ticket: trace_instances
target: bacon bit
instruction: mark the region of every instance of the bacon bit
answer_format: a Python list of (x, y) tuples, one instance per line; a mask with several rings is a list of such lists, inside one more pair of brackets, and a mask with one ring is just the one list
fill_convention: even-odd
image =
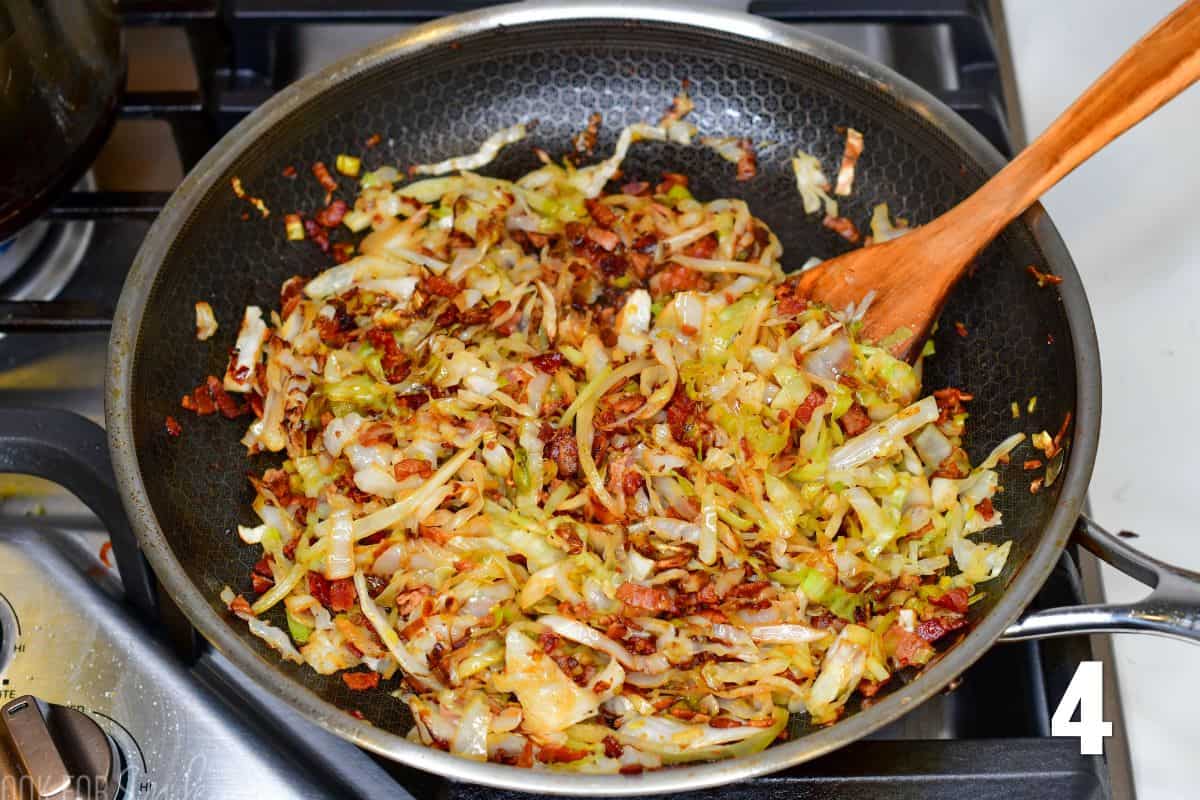
[(772, 587), (768, 581), (753, 581), (746, 583), (742, 583), (730, 589), (727, 596), (745, 599), (757, 599), (763, 593)]
[(855, 167), (863, 148), (863, 137), (860, 132), (849, 127), (846, 131), (846, 141), (842, 160), (837, 177), (834, 193), (840, 196), (850, 196), (855, 175)]
[(307, 282), (302, 276), (293, 276), (283, 283), (281, 290), (280, 302), (281, 308), (281, 319), (286, 320), (303, 299), (303, 289)]
[(1052, 439), (1043, 431), (1033, 436), (1032, 441), (1034, 447), (1041, 450), (1047, 459), (1052, 459), (1062, 451), (1066, 436), (1072, 417), (1072, 412), (1067, 412), (1059, 429)]
[(683, 389), (677, 388), (675, 393), (666, 409), (668, 426), (673, 437), (678, 442), (682, 444), (695, 444), (703, 432), (703, 419), (697, 403), (689, 398)]
[(422, 280), (421, 287), (425, 293), (449, 298), (457, 295), (460, 291), (459, 287), (455, 284), (446, 279), (436, 275), (431, 275)]
[(742, 727), (746, 727), (745, 722), (728, 717), (715, 717), (708, 721), (707, 726), (718, 729), (728, 729)]
[(491, 314), (490, 310), (485, 303), (479, 303), (469, 308), (461, 313), (461, 320), (464, 325), (478, 325), (490, 322)]
[(857, 402), (853, 402), (847, 411), (839, 420), (841, 426), (847, 436), (856, 436), (866, 430), (872, 424), (865, 408)]
[(426, 598), (432, 594), (432, 589), (427, 585), (423, 585), (400, 593), (396, 596), (396, 608), (402, 616), (406, 616), (410, 615), (416, 610), (424, 604)]
[(927, 642), (932, 643), (937, 641), (950, 632), (966, 625), (966, 619), (961, 617), (945, 616), (938, 616), (918, 623), (916, 633), (919, 637)]
[(940, 412), (937, 422), (945, 422), (953, 416), (965, 412), (963, 403), (972, 401), (974, 396), (955, 387), (948, 387), (943, 389), (935, 390), (933, 395)]
[(394, 335), (391, 331), (378, 328), (371, 328), (367, 333), (367, 338), (372, 347), (381, 352), (381, 363), (385, 376), (390, 383), (398, 383), (407, 378), (411, 368), (410, 360), (401, 348)]
[(715, 252), (719, 243), (715, 234), (709, 234), (693, 243), (684, 250), (684, 254), (692, 257), (706, 259), (711, 258)]
[(165, 430), (168, 435), (174, 437), (179, 437), (182, 433), (182, 429), (178, 421), (173, 416), (167, 415), (165, 418)]
[(588, 213), (600, 228), (609, 229), (619, 219), (610, 206), (598, 200), (592, 199), (585, 199), (585, 203)]
[(620, 243), (620, 237), (615, 233), (594, 225), (588, 226), (585, 234), (587, 239), (608, 252), (612, 252)]
[(695, 270), (690, 269), (671, 261), (666, 267), (651, 278), (649, 283), (652, 294), (657, 297), (678, 292), (696, 289), (705, 285), (705, 280), (702, 274)]
[(962, 338), (966, 338), (968, 335), (968, 331), (964, 323), (960, 321), (956, 321), (954, 324), (955, 333)]
[(113, 565), (110, 559), (110, 555), (113, 548), (111, 541), (105, 541), (100, 548), (99, 553), (99, 558), (104, 566), (111, 569)]
[(964, 588), (956, 588), (946, 592), (939, 597), (931, 598), (931, 601), (935, 606), (942, 607), (960, 614), (965, 614), (968, 609), (969, 592)]
[(246, 405), (240, 404), (232, 398), (224, 388), (220, 379), (210, 375), (206, 380), (207, 389), (222, 415), (228, 419), (235, 419), (247, 413), (248, 409)]
[(400, 461), (394, 465), (393, 470), (396, 480), (401, 481), (413, 475), (418, 475), (423, 479), (428, 479), (433, 473), (433, 467), (428, 461), (420, 459), (407, 458)]
[(801, 423), (806, 425), (810, 423), (813, 414), (817, 408), (824, 404), (827, 398), (827, 393), (822, 387), (814, 387), (796, 411), (795, 416)]
[(355, 249), (354, 243), (344, 242), (339, 242), (332, 245), (332, 254), (336, 264), (342, 264), (350, 260), (353, 256)]
[(797, 281), (789, 280), (779, 285), (776, 289), (776, 309), (779, 316), (792, 316), (803, 312), (809, 305), (808, 300), (799, 293)]
[(366, 139), (364, 143), (367, 148), (372, 148), (381, 143), (382, 137), (380, 133), (375, 133)]
[[(371, 574), (366, 576), (365, 580), (368, 588), (368, 595), (373, 598), (377, 596), (385, 589), (388, 584), (387, 580), (381, 576)], [(365, 544), (370, 537), (362, 540)], [(377, 551), (376, 555), (380, 554)]]
[(1043, 288), (1047, 285), (1057, 285), (1062, 283), (1063, 277), (1040, 271), (1035, 265), (1030, 265), (1025, 269), (1035, 280), (1039, 288)]
[(574, 750), (564, 746), (546, 744), (539, 746), (538, 753), (538, 760), (544, 763), (570, 763), (584, 758), (589, 754), (587, 750)]
[(894, 624), (884, 633), (884, 644), (893, 652), (898, 665), (902, 667), (911, 665), (924, 663), (932, 653), (931, 645), (921, 636), (907, 630), (898, 624)]
[(995, 511), (991, 498), (986, 498), (974, 507), (977, 509), (985, 521), (989, 521), (994, 517)]
[(275, 582), (268, 558), (265, 556), (254, 565), (251, 571), (251, 581), (253, 591), (259, 594), (264, 593), (274, 586)]
[(605, 635), (612, 639), (619, 641), (624, 641), (629, 632), (628, 628), (623, 622), (615, 622), (606, 628)]
[(592, 155), (597, 141), (602, 118), (601, 113), (595, 112), (589, 116), (587, 126), (584, 130), (572, 137), (571, 141), (575, 154), (580, 157)]
[(1023, 462), (1023, 469), (1026, 471), (1033, 471), (1043, 467), (1043, 462), (1039, 459), (1031, 459)]
[(331, 194), (338, 189), (338, 183), (332, 176), (324, 162), (318, 161), (312, 165), (311, 169), (314, 176), (327, 193)]
[(341, 677), (348, 688), (354, 691), (364, 691), (374, 689), (378, 687), (380, 679), (380, 673), (373, 671), (358, 671), (356, 672), (343, 672)]
[(747, 138), (742, 138), (738, 143), (741, 154), (736, 166), (736, 180), (740, 182), (748, 181), (756, 176), (758, 171), (757, 157), (751, 141)]
[(861, 235), (852, 220), (844, 217), (837, 217), (826, 215), (822, 221), (822, 225), (840, 235), (849, 242), (856, 245), (861, 239)]
[(515, 765), (522, 768), (528, 768), (532, 767), (534, 762), (533, 753), (533, 743), (531, 739), (526, 739), (522, 751), (517, 757), (515, 761)]
[(634, 470), (629, 470), (624, 473), (621, 482), (621, 490), (625, 496), (634, 496), (645, 484), (645, 480), (641, 473)]
[(624, 184), (621, 188), (622, 193), (631, 196), (641, 196), (646, 194), (650, 188), (650, 183), (643, 181), (635, 181)]
[(576, 555), (584, 551), (584, 545), (581, 538), (571, 525), (565, 524), (555, 529), (556, 534), (563, 540), (569, 555)]
[(645, 770), (644, 764), (636, 763), (622, 765), (618, 770), (619, 774), (626, 775), (637, 775), (642, 774)]
[(1047, 458), (1051, 458), (1062, 450), (1066, 435), (1072, 419), (1072, 412), (1068, 411), (1065, 415), (1064, 419), (1053, 439), (1054, 450), (1053, 454), (1047, 454)]
[(671, 706), (675, 702), (674, 698), (668, 697), (662, 697), (652, 702), (652, 705), (656, 711), (662, 711)]
[(1055, 342), (1055, 337), (1051, 334), (1047, 333), (1046, 340), (1047, 345), (1053, 345)]
[(619, 759), (623, 754), (624, 748), (613, 735), (608, 735), (602, 739), (605, 755), (610, 758), (615, 759)]
[(342, 612), (349, 611), (355, 608), (357, 599), (357, 592), (352, 579), (348, 578), (330, 581), (329, 586), (329, 608), (336, 612)]
[(326, 228), (332, 229), (337, 227), (341, 223), (343, 218), (348, 210), (348, 205), (344, 200), (338, 199), (329, 203), (327, 207), (319, 211), (314, 215), (314, 219), (321, 225)]
[(330, 243), (327, 230), (320, 225), (314, 220), (306, 218), (303, 221), (304, 228), (308, 238), (314, 242), (323, 253), (328, 253), (330, 249)]
[(229, 604), (228, 609), (236, 614), (241, 615), (243, 614), (252, 616), (254, 615), (250, 604), (245, 597), (239, 594)]
[(967, 474), (962, 465), (956, 457), (957, 453), (953, 453), (941, 462), (936, 470), (932, 473), (931, 477), (937, 477), (955, 479), (965, 478)]
[(540, 433), (541, 438), (546, 442), (543, 448), (543, 457), (552, 460), (556, 463), (559, 477), (564, 478), (576, 476), (579, 472), (580, 466), (577, 440), (573, 428), (553, 428), (548, 425), (544, 425)]
[(530, 363), (537, 369), (542, 372), (549, 375), (553, 375), (568, 362), (560, 352), (554, 351), (536, 356), (532, 358)]
[(616, 598), (627, 605), (655, 612), (667, 611), (675, 606), (670, 594), (667, 590), (643, 586), (629, 582), (625, 582), (617, 589)]
[(561, 637), (549, 631), (544, 631), (538, 635), (538, 644), (542, 651), (548, 654), (553, 652), (557, 648), (561, 641)]
[(308, 571), (307, 578), (309, 593), (322, 605), (328, 607), (330, 604), (330, 592), (331, 582), (318, 572)]
[(1044, 485), (1044, 477), (1039, 477), (1031, 481), (1029, 492), (1032, 494), (1038, 494)]
[(245, 405), (239, 405), (224, 389), (220, 379), (210, 375), (203, 384), (195, 388), (191, 395), (185, 395), (181, 401), (181, 407), (202, 416), (207, 416), (213, 414), (219, 409), (225, 418), (233, 419), (245, 414), (250, 409)]
[(749, 727), (768, 728), (774, 724), (774, 717), (763, 717), (747, 720), (746, 720), (744, 724)]
[(288, 178), (295, 178), (297, 174), (296, 166), (292, 165), (287, 165), (282, 171), (282, 176)]

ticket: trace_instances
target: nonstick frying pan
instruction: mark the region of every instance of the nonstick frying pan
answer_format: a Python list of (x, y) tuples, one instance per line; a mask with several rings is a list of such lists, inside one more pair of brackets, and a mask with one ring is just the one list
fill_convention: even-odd
[[(232, 130), (183, 182), (146, 238), (121, 296), (110, 347), (107, 416), (110, 451), (132, 528), (167, 593), (208, 640), (257, 682), (314, 722), (384, 756), (452, 778), (533, 792), (613, 795), (680, 791), (734, 781), (801, 763), (868, 734), (945, 687), (998, 639), (1110, 630), (1143, 630), (1200, 641), (1200, 576), (1151, 561), (1079, 516), (1097, 447), (1100, 407), (1099, 361), (1092, 320), (1078, 275), (1051, 221), (1038, 206), (1005, 231), (978, 259), (978, 270), (954, 292), (942, 319), (965, 323), (965, 339), (946, 323), (925, 366), (926, 389), (955, 385), (975, 394), (967, 443), (973, 460), (1014, 431), (1054, 430), (1072, 414), (1065, 463), (1057, 480), (1034, 495), (1018, 458), (1000, 473), (1007, 490), (997, 499), (1006, 523), (990, 535), (1015, 541), (1007, 567), (972, 610), (972, 626), (923, 671), (897, 675), (869, 704), (852, 701), (843, 720), (823, 728), (794, 717), (788, 740), (751, 757), (632, 776), (564, 775), (469, 761), (405, 741), (410, 722), (403, 704), (385, 692), (350, 692), (341, 681), (282, 661), (225, 610), (217, 595), (225, 584), (243, 589), (257, 554), (232, 532), (236, 522), (252, 522), (241, 424), (187, 416), (180, 440), (164, 434), (164, 416), (178, 413), (179, 398), (207, 374), (221, 374), (244, 305), (276, 306), (280, 283), (293, 274), (314, 274), (330, 264), (315, 247), (285, 241), (282, 214), (322, 207), (324, 190), (301, 169), (297, 180), (283, 176), (285, 166), (332, 160), (338, 153), (363, 154), (367, 167), (429, 161), (473, 151), (489, 133), (518, 121), (539, 120), (531, 140), (510, 148), (483, 172), (510, 179), (536, 166), (533, 145), (561, 154), (594, 110), (605, 116), (598, 153), (609, 151), (622, 124), (657, 119), (686, 78), (696, 107), (690, 118), (704, 133), (750, 137), (759, 143), (760, 175), (746, 183), (735, 183), (731, 166), (706, 149), (651, 143), (632, 147), (625, 174), (655, 178), (664, 170), (687, 173), (698, 197), (740, 196), (777, 231), (790, 267), (847, 248), (845, 241), (803, 216), (788, 158), (798, 147), (836, 165), (848, 125), (863, 131), (867, 145), (844, 214), (863, 224), (878, 201), (916, 225), (929, 220), (966, 196), (1003, 163), (998, 153), (956, 115), (907, 80), (831, 42), (756, 17), (679, 6), (596, 4), (505, 7), (443, 19), (371, 48), (287, 88)], [(1068, 608), (1020, 616), (1073, 535), (1085, 546), (1158, 590), (1138, 606)], [(207, 344), (195, 341), (192, 305), (202, 298), (215, 307), (223, 332)], [(273, 210), (265, 221), (230, 189), (234, 175)], [(1061, 285), (1039, 288), (1024, 269), (1032, 263), (1063, 278)], [(1014, 420), (1009, 405), (1037, 395), (1037, 412)], [(31, 439), (8, 423), (10, 451)], [(368, 151), (362, 143), (377, 132), (383, 143)]]

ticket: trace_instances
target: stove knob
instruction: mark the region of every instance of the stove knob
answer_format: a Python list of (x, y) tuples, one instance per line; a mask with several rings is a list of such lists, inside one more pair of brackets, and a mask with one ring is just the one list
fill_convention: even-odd
[(94, 721), (82, 712), (62, 706), (47, 703), (27, 694), (0, 707), (0, 781), (0, 798), (39, 800), (117, 800), (120, 794), (121, 755), (112, 741)]

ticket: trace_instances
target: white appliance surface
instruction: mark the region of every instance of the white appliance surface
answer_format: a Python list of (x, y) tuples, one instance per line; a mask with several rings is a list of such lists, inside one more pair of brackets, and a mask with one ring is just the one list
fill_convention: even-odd
[[(1066, 178), (1043, 201), (1069, 247), (1087, 289), (1097, 327), (1103, 368), (1103, 417), (1099, 452), (1090, 494), (1095, 519), (1110, 530), (1133, 530), (1141, 536), (1131, 542), (1153, 556), (1200, 571), (1200, 529), (1197, 524), (1196, 444), (1200, 438), (1200, 226), (1195, 222), (1200, 183), (1200, 91), (1195, 86)], [(1176, 0), (1005, 0), (1003, 7), (1026, 137), (1035, 137), (1128, 47), (1175, 7)], [(1200, 780), (1200, 697), (1195, 681), (1200, 672), (1200, 647), (1168, 639), (1120, 635), (1114, 645), (1137, 796), (1143, 800), (1195, 797)], [(1136, 600), (1146, 592), (1138, 583), (1106, 567), (1103, 578), (1107, 599), (1116, 602)]]

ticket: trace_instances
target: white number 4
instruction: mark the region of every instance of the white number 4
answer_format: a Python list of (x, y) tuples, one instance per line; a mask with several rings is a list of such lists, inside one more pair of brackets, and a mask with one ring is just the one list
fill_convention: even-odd
[[(1051, 735), (1057, 737), (1079, 737), (1081, 755), (1101, 755), (1103, 750), (1103, 738), (1113, 736), (1113, 723), (1103, 720), (1102, 697), (1102, 661), (1085, 661), (1080, 663), (1051, 719)], [(1077, 706), (1079, 710), (1079, 721), (1071, 720)]]

